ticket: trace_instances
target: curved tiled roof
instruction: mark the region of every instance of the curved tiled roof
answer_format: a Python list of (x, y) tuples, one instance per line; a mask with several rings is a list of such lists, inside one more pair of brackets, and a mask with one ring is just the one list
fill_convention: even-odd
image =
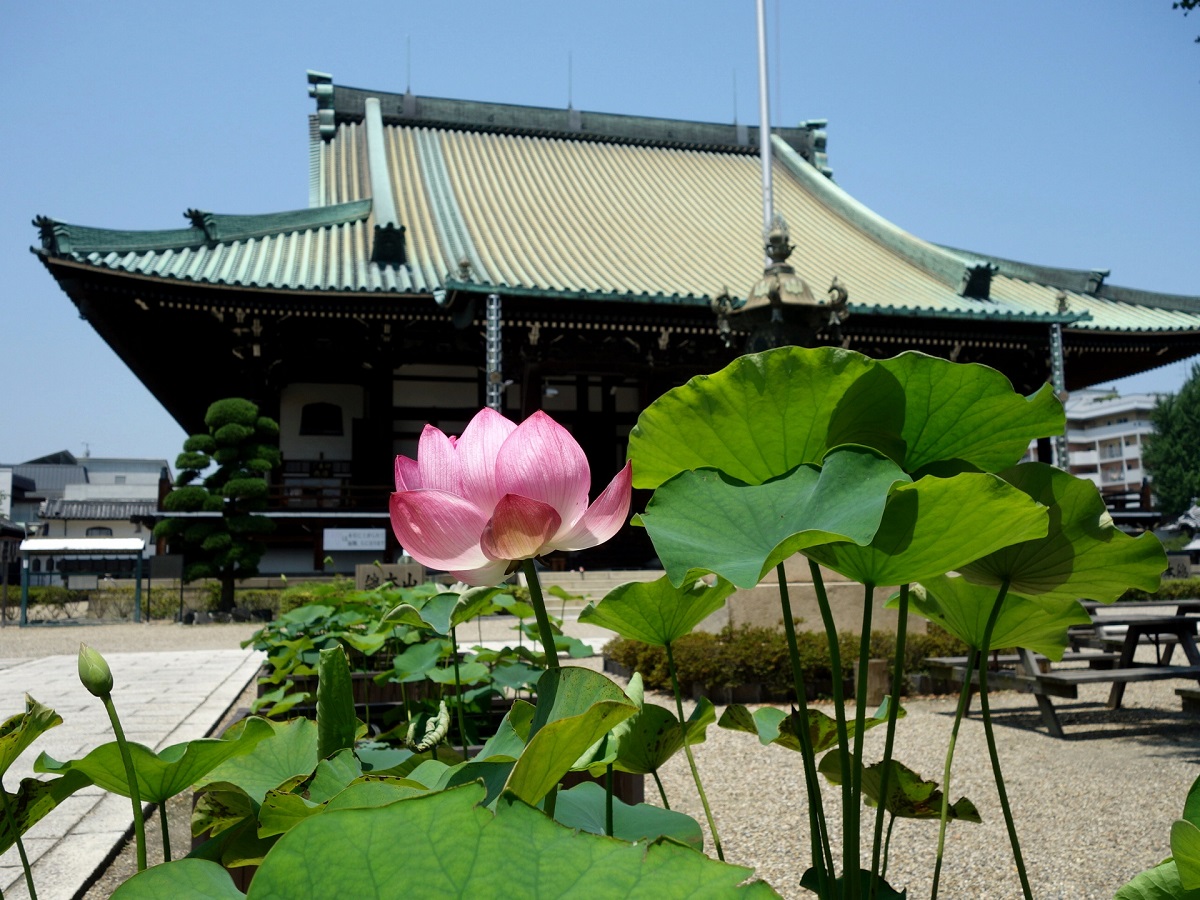
[[(314, 73), (319, 112), (312, 125), (312, 209), (264, 216), (223, 216), (189, 211), (192, 228), (157, 232), (112, 232), (42, 220), (43, 253), (91, 267), (150, 278), (275, 291), (431, 294), (438, 288), (703, 306), (723, 293), (742, 298), (763, 271), (759, 157), (716, 125), (682, 129), (684, 123), (596, 120), (597, 134), (588, 133), (588, 120), (568, 111), (529, 110), (531, 127), (521, 132), (521, 107), (496, 107), (504, 125), (488, 129), (487, 105), (379, 94), (372, 113), (371, 92), (333, 87)], [(819, 297), (835, 276), (849, 291), (854, 314), (1061, 322), (1073, 329), (1143, 333), (1200, 332), (1200, 298), (1156, 294), (1104, 285), (1105, 273), (1053, 269), (935, 245), (906, 232), (861, 205), (800, 155), (803, 134), (774, 138), (774, 199), (797, 248), (790, 261)], [(371, 257), (379, 226), (403, 227), (401, 262), (375, 262)], [(386, 222), (393, 204), (373, 204), (372, 187), (392, 192), (396, 222)], [(686, 134), (691, 140), (655, 139), (657, 133)]]

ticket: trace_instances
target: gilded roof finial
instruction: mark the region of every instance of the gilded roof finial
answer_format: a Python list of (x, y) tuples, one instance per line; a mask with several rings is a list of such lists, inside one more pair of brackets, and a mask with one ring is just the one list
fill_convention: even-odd
[(781, 215), (776, 214), (772, 216), (770, 228), (765, 236), (765, 255), (776, 265), (784, 264), (795, 248), (790, 242), (790, 236), (787, 224)]

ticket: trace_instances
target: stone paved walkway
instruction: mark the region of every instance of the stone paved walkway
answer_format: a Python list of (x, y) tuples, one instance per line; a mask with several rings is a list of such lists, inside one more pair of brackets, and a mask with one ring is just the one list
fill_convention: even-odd
[[(260, 652), (237, 650), (211, 650), (104, 653), (114, 675), (113, 699), (128, 739), (159, 751), (167, 746), (208, 735), (254, 676), (262, 661)], [(39, 900), (70, 900), (108, 859), (133, 826), (130, 801), (92, 786), (68, 799), (23, 836), (26, 852), (31, 862)], [(79, 758), (96, 746), (114, 739), (103, 705), (84, 690), (77, 677), (77, 658), (73, 655), (54, 655), (30, 659), (0, 659), (0, 721), (23, 711), (25, 693), (56, 710), (65, 722), (38, 738), (4, 775), (4, 788), (14, 792), (22, 778), (34, 775), (33, 762), (42, 751), (61, 761)], [(0, 857), (0, 889), (7, 900), (22, 900), (29, 895), (15, 846)]]

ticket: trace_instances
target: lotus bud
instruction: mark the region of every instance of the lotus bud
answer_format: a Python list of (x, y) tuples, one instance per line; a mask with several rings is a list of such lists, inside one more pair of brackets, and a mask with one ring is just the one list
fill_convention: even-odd
[(94, 696), (100, 698), (110, 695), (113, 687), (113, 676), (107, 663), (99, 652), (81, 643), (78, 660), (79, 677), (84, 687)]

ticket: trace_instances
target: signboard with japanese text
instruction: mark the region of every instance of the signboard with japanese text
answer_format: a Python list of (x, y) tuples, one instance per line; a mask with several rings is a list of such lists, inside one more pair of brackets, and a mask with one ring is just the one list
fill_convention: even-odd
[(360, 590), (373, 590), (388, 582), (397, 587), (413, 587), (426, 581), (426, 568), (416, 563), (403, 564), (359, 565), (355, 566), (355, 576), (356, 588)]
[(326, 528), (323, 533), (323, 548), (326, 552), (333, 551), (382, 551), (386, 549), (386, 528), (361, 528), (357, 529), (341, 528)]

